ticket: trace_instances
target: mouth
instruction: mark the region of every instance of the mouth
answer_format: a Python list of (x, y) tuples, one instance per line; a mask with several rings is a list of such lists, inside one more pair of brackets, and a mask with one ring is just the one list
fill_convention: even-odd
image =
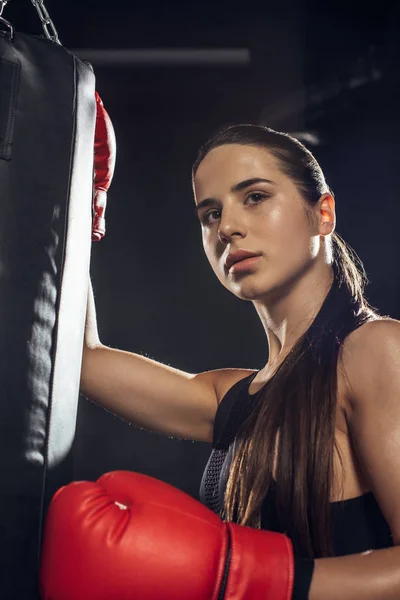
[(259, 255), (255, 255), (237, 261), (232, 264), (231, 265), (228, 270), (228, 274), (233, 274), (247, 272), (254, 270), (257, 265), (257, 263), (261, 257)]
[(245, 249), (239, 249), (236, 251), (228, 254), (225, 260), (225, 268), (229, 271), (233, 264), (255, 257), (257, 257), (261, 254), (255, 253)]

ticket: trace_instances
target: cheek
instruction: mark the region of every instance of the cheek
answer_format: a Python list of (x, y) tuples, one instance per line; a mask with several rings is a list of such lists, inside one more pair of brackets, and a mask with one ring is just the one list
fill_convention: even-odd
[(213, 270), (217, 270), (217, 258), (215, 250), (215, 243), (212, 242), (210, 235), (209, 230), (205, 230), (202, 235), (203, 247), (206, 256)]
[(269, 227), (276, 233), (280, 240), (287, 242), (289, 246), (298, 245), (303, 246), (308, 243), (310, 236), (310, 226), (306, 216), (302, 210), (282, 211), (278, 209), (272, 211), (269, 218)]
[(208, 235), (203, 235), (203, 248), (208, 261), (213, 271), (217, 278), (223, 286), (229, 288), (229, 283), (226, 278), (224, 268), (221, 263), (221, 257), (217, 256), (216, 247), (215, 241)]

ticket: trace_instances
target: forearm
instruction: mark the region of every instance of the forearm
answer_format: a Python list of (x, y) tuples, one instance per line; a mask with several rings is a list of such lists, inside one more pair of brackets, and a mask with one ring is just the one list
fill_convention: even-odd
[(339, 557), (318, 559), (315, 562), (315, 567), (309, 594), (309, 600), (394, 600), (400, 598), (400, 546), (395, 546), (390, 548), (370, 551), (365, 553)]
[(86, 320), (85, 329), (84, 346), (84, 350), (89, 349), (95, 348), (101, 344), (99, 337), (97, 324), (97, 320), (94, 297), (92, 285), (90, 278), (89, 280), (89, 284), (87, 304)]

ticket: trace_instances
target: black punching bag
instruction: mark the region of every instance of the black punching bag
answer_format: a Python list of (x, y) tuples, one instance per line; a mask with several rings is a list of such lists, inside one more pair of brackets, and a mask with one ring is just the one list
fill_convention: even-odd
[(42, 522), (50, 498), (60, 486), (72, 480), (71, 450), (75, 429), (86, 305), (91, 239), (91, 212), (93, 177), (93, 149), (96, 111), (94, 75), (92, 69), (61, 46), (45, 38), (6, 31), (0, 34), (0, 468), (1, 480), (0, 503), (0, 600), (36, 600)]

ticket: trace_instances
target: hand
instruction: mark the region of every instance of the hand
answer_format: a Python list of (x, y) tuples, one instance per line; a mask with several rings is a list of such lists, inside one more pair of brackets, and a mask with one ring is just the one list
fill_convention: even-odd
[(43, 600), (185, 600), (256, 600), (288, 600), (292, 593), (294, 568), (291, 542), (285, 535), (253, 529), (223, 522), (217, 515), (185, 493), (167, 484), (142, 474), (121, 471), (105, 474), (96, 482), (75, 482), (56, 492), (49, 509), (44, 534), (40, 580)]
[(96, 102), (97, 110), (94, 149), (94, 193), (93, 206), (94, 212), (92, 232), (92, 241), (100, 241), (105, 234), (105, 213), (107, 201), (107, 193), (111, 184), (115, 168), (116, 156), (116, 141), (114, 129), (110, 118), (97, 91), (96, 94)]

